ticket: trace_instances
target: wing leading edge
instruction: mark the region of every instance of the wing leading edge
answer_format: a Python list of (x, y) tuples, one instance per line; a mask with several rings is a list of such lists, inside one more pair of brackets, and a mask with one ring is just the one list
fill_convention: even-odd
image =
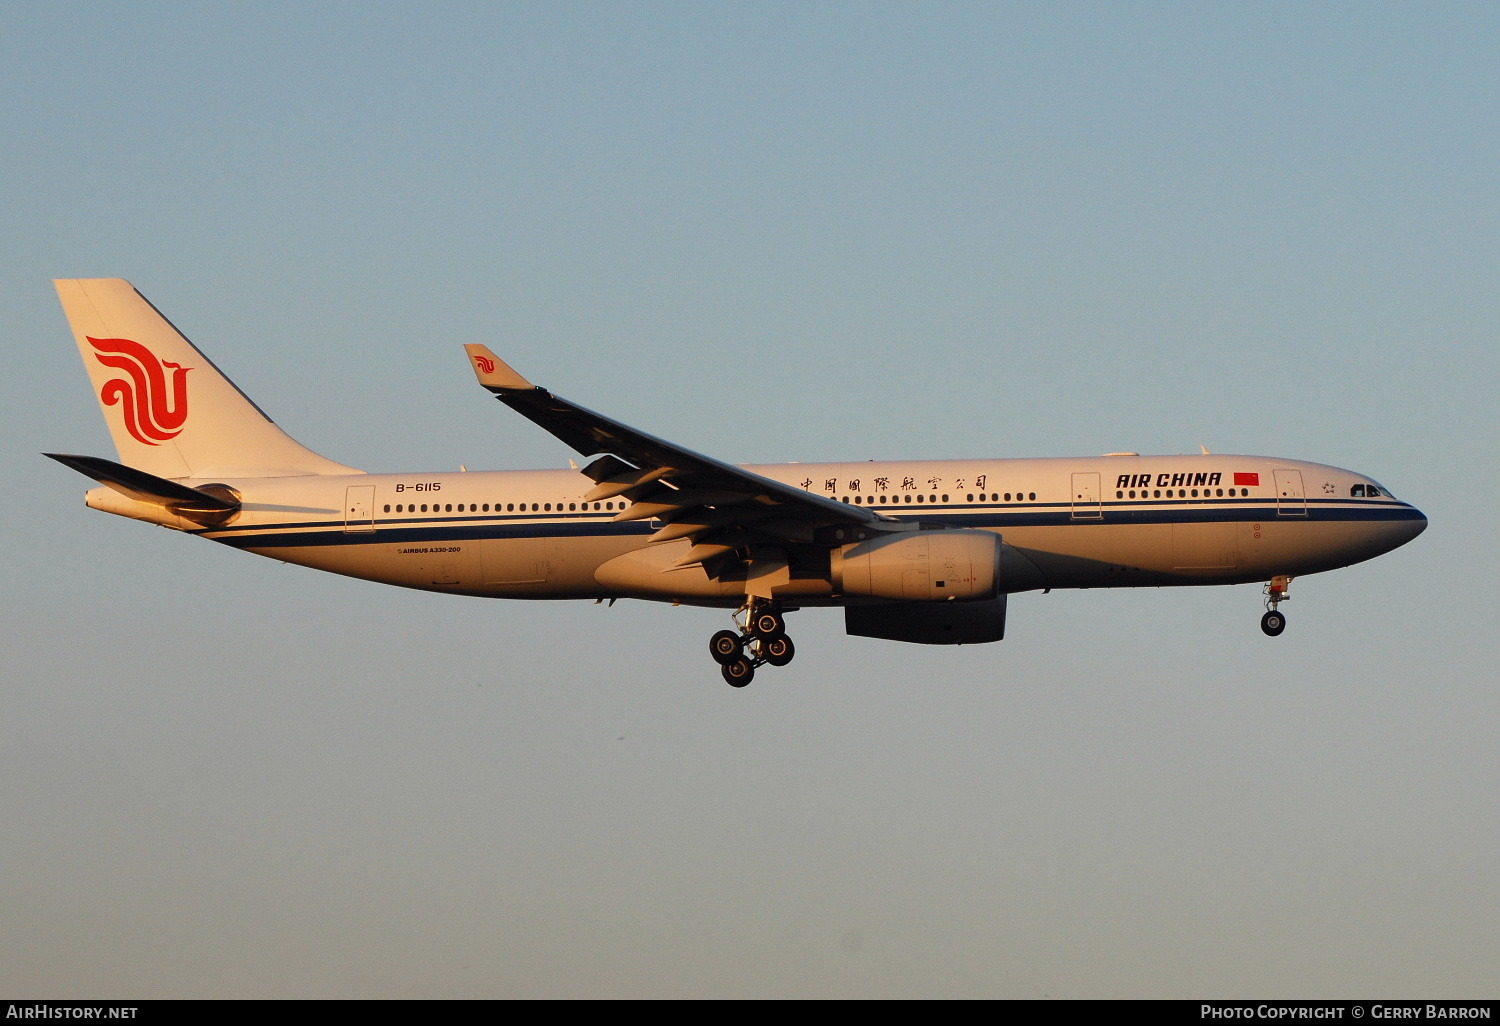
[(588, 502), (623, 496), (632, 504), (614, 518), (618, 521), (653, 520), (664, 522), (649, 540), (658, 543), (688, 537), (693, 545), (676, 565), (702, 564), (711, 577), (742, 561), (795, 562), (788, 550), (797, 546), (832, 547), (885, 531), (907, 527), (868, 508), (853, 506), (802, 490), (668, 442), (570, 402), (526, 380), (481, 344), (465, 345), (480, 384), (503, 403), (551, 433), (582, 455), (599, 457), (581, 471), (596, 484), (583, 498)]

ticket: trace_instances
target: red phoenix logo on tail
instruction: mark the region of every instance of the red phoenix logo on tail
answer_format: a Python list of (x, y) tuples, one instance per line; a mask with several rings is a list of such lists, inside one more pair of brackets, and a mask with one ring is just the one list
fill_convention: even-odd
[(495, 362), (484, 356), (476, 356), (475, 360), (481, 372), (487, 375), (492, 373), (495, 369)]
[[(96, 351), (96, 358), (103, 365), (125, 372), (129, 377), (110, 379), (101, 389), (100, 398), (105, 406), (122, 405), (125, 427), (137, 441), (153, 446), (176, 437), (181, 431), (188, 413), (186, 376), (190, 368), (161, 360), (142, 344), (129, 339), (113, 338), (100, 339), (85, 336)], [(166, 373), (169, 369), (172, 373), (169, 386)]]

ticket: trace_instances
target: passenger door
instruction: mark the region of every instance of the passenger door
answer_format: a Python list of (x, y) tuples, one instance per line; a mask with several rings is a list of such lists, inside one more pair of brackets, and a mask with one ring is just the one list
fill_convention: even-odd
[(1102, 508), (1100, 496), (1100, 474), (1096, 472), (1081, 472), (1072, 474), (1072, 518), (1076, 520), (1089, 519), (1095, 520), (1102, 519)]
[(1301, 473), (1297, 470), (1278, 469), (1273, 472), (1277, 496), (1277, 510), (1279, 516), (1307, 516), (1307, 509)]
[(374, 486), (348, 486), (346, 490), (345, 513), (345, 533), (371, 533), (375, 532), (374, 515)]

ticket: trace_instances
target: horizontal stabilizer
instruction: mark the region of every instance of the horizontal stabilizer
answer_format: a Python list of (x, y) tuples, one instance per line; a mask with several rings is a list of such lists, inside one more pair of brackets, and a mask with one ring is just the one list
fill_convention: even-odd
[(202, 521), (223, 521), (240, 509), (240, 502), (159, 477), (103, 458), (75, 455), (43, 453), (49, 457), (133, 499), (166, 507), (190, 519)]

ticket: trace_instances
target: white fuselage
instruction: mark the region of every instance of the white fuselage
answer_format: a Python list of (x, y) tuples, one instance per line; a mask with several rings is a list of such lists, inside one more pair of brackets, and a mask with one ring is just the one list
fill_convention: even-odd
[[(1123, 456), (1073, 458), (793, 464), (746, 467), (755, 474), (896, 518), (997, 532), (1006, 544), (1000, 590), (1240, 583), (1326, 571), (1374, 557), (1407, 542), (1427, 526), (1423, 514), (1359, 474), (1320, 464), (1255, 456)], [(742, 583), (708, 578), (701, 566), (674, 568), (689, 541), (647, 542), (659, 523), (615, 519), (630, 505), (624, 498), (586, 503), (581, 498), (595, 483), (576, 471), (509, 471), (211, 479), (239, 492), (243, 510), (223, 527), (204, 528), (103, 487), (89, 493), (89, 505), (184, 530), (251, 552), (344, 575), (425, 590), (504, 598), (638, 598), (734, 607), (744, 599)], [(786, 596), (801, 605), (844, 604), (830, 582), (811, 575)]]

